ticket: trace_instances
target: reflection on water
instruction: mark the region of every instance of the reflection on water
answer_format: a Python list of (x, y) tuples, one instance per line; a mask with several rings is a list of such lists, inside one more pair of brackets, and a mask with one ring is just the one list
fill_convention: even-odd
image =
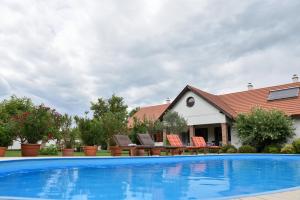
[(187, 162), (166, 164), (154, 164), (128, 165), (93, 168), (82, 168), (60, 169), (44, 171), (38, 171), (27, 173), (21, 173), (0, 177), (0, 196), (36, 197), (54, 199), (153, 199), (213, 199), (220, 197), (252, 193), (285, 188), (300, 185), (300, 160), (261, 159), (259, 160), (249, 159), (245, 160), (241, 159), (211, 159), (191, 162)]

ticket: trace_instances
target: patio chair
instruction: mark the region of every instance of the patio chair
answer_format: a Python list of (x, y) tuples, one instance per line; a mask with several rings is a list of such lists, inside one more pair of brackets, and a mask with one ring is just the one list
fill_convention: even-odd
[[(149, 156), (150, 154), (150, 149), (154, 147), (142, 145), (138, 145), (133, 143), (132, 142), (128, 136), (129, 135), (114, 135), (114, 140), (118, 147), (122, 149), (120, 150), (129, 150), (129, 155), (132, 156), (141, 155), (137, 152), (143, 152), (146, 150)], [(142, 154), (144, 153), (140, 153)]]
[(149, 146), (153, 148), (150, 149), (150, 155), (160, 155), (162, 150), (164, 150), (169, 147), (161, 146), (155, 146), (155, 142), (154, 141), (150, 135), (151, 134), (144, 134), (141, 133), (137, 134), (137, 137), (140, 143), (145, 146)]
[(172, 155), (178, 154), (182, 154), (185, 150), (190, 151), (192, 153), (198, 154), (198, 152), (200, 149), (204, 149), (206, 147), (192, 146), (187, 146), (183, 145), (182, 141), (181, 140), (178, 135), (172, 134), (168, 135), (167, 134), (167, 139), (169, 143), (172, 147), (177, 147), (177, 149), (173, 150), (171, 150)]
[(206, 148), (206, 150), (209, 149), (219, 149), (222, 147), (218, 146), (212, 145), (207, 145), (207, 143), (206, 143), (204, 138), (203, 137), (195, 136), (194, 136), (190, 139), (192, 139), (192, 142), (194, 146)]

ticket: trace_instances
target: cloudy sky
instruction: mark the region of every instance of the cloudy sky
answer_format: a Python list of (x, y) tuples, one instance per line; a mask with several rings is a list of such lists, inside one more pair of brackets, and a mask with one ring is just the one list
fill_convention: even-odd
[(87, 1), (77, 0), (50, 0), (46, 1), (34, 0), (0, 0), (0, 95), (2, 99), (14, 94), (33, 98), (35, 102), (43, 102), (56, 108), (60, 111), (72, 114), (82, 114), (97, 97), (108, 97), (114, 93), (124, 97), (127, 104), (131, 107), (163, 103), (167, 96), (173, 98), (188, 84), (216, 94), (246, 89), (247, 82), (252, 82), (255, 87), (259, 87), (290, 82), (293, 74), (300, 74), (300, 0), (273, 1), (251, 0), (246, 1), (198, 0), (91, 0)]

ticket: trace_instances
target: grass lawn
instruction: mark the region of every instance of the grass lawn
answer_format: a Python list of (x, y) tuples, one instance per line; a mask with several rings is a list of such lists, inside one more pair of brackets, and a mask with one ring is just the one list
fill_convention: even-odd
[[(7, 149), (5, 157), (6, 156), (7, 157), (21, 157), (21, 151), (19, 150), (8, 150)], [(102, 150), (97, 152), (97, 156), (110, 156), (110, 152), (109, 152), (106, 150)], [(48, 156), (58, 157), (62, 156), (61, 152), (59, 152), (58, 155), (39, 155), (39, 157), (50, 157)], [(84, 156), (84, 153), (82, 152), (74, 152), (74, 156)], [(123, 152), (123, 155), (128, 155), (128, 152)]]
[[(21, 151), (19, 150), (7, 150), (5, 156), (6, 157), (21, 157)], [(102, 150), (97, 152), (97, 156), (111, 156), (110, 152), (106, 150)], [(61, 157), (63, 153), (59, 152), (58, 155), (39, 155), (39, 157)], [(84, 153), (85, 152), (74, 152), (74, 156), (85, 156)], [(122, 154), (122, 156), (129, 156), (128, 151), (123, 151)], [(161, 152), (162, 157), (163, 156), (166, 155), (166, 152)], [(183, 154), (188, 155), (191, 153), (186, 152)], [(146, 157), (146, 154), (145, 155)]]

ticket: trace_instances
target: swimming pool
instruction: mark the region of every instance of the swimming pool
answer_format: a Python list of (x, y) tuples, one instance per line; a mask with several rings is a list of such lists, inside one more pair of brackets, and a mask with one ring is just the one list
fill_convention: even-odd
[(0, 161), (0, 197), (18, 197), (52, 199), (173, 199), (214, 199), (268, 192), (300, 186), (300, 156), (295, 155), (210, 155), (207, 156), (142, 157), (132, 158), (75, 158), (37, 159), (6, 161)]

